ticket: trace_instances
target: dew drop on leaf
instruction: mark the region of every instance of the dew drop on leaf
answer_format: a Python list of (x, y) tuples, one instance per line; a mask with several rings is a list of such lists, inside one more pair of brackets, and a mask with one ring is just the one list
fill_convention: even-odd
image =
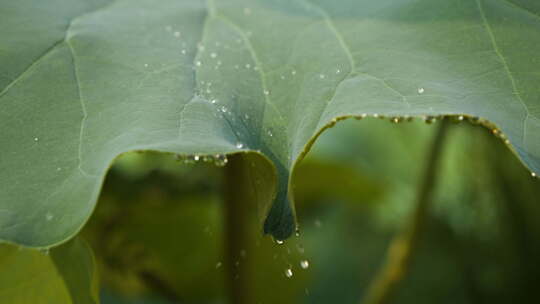
[(300, 263), (300, 265), (302, 269), (306, 269), (309, 268), (309, 261), (307, 260), (302, 260)]
[(537, 175), (535, 172), (531, 172), (531, 176), (534, 178), (538, 176)]
[(282, 245), (285, 243), (283, 242), (285, 241), (276, 239), (275, 241), (278, 245)]
[(35, 136), (34, 141), (38, 142), (36, 141), (39, 141), (39, 139), (40, 138), (36, 137)]

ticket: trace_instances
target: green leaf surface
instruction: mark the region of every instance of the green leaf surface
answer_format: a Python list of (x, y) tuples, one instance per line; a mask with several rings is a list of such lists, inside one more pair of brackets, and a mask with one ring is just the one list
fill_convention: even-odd
[(0, 239), (29, 246), (50, 246), (66, 240), (79, 230), (92, 212), (107, 169), (118, 154), (134, 150), (151, 150), (187, 155), (209, 155), (250, 152), (251, 172), (267, 232), (282, 240), (295, 231), (293, 197), (289, 180), (295, 164), (301, 160), (319, 133), (340, 118), (369, 115), (393, 117), (468, 116), (490, 128), (495, 128), (533, 172), (540, 172), (540, 7), (535, 0), (342, 0), (249, 0), (160, 0), (53, 0), (49, 1), (21, 0), (0, 2), (0, 218)]
[(94, 304), (99, 304), (98, 279), (94, 259), (90, 247), (77, 238), (69, 242), (45, 252), (41, 252), (34, 249), (25, 249), (6, 244), (0, 244), (0, 303), (25, 304), (37, 303)]

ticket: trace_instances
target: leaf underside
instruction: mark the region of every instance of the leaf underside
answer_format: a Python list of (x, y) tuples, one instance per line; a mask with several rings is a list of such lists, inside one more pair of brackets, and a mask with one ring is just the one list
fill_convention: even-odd
[(479, 117), (484, 125), (495, 128), (533, 172), (540, 172), (540, 5), (535, 0), (345, 0), (337, 2), (329, 0), (159, 0), (21, 0), (0, 2), (0, 183), (0, 240), (36, 247), (58, 244), (73, 236), (91, 215), (107, 169), (118, 154), (134, 150), (151, 150), (186, 155), (208, 155), (246, 153), (265, 223), (264, 230), (282, 240), (294, 231), (294, 210), (289, 183), (292, 170), (321, 131), (337, 118), (370, 116), (403, 117), (458, 116)]

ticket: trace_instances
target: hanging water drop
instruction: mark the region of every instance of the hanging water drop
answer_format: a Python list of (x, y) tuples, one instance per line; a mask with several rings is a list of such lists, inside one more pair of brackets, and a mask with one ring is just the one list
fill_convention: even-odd
[(300, 265), (302, 269), (306, 269), (309, 268), (309, 261), (307, 260), (302, 260), (300, 263)]
[(194, 161), (199, 161), (200, 160), (200, 156), (198, 155), (194, 155), (193, 157)]
[(419, 89), (417, 90), (419, 94), (423, 94), (425, 91), (426, 90), (422, 87), (419, 87), (421, 88), (417, 88)]
[(336, 74), (340, 74), (341, 72), (340, 68), (339, 70), (338, 68), (336, 71)]
[(240, 142), (237, 142), (235, 146), (237, 147), (235, 148), (242, 149), (244, 146), (244, 144)]
[(285, 275), (287, 278), (291, 278), (293, 275), (292, 269), (288, 268), (285, 270)]
[(531, 176), (534, 178), (538, 177), (536, 176), (538, 175), (534, 172), (531, 172)]
[(226, 165), (228, 161), (226, 155), (218, 154), (214, 156), (214, 164), (219, 167), (222, 167)]
[(217, 100), (216, 99), (212, 99), (211, 102), (212, 104), (216, 104), (217, 102)]

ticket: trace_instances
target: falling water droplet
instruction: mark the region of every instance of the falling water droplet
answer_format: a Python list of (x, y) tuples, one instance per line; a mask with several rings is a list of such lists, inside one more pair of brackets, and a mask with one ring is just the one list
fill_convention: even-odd
[(423, 94), (425, 91), (426, 90), (422, 87), (420, 87), (419, 89), (418, 87), (418, 92), (419, 94)]
[(287, 278), (291, 278), (293, 275), (292, 269), (288, 268), (285, 270), (285, 275)]
[(336, 74), (340, 74), (341, 72), (340, 68), (339, 70), (338, 68), (336, 71)]
[(211, 102), (212, 104), (216, 104), (217, 102), (217, 100), (216, 99), (212, 99)]
[(309, 268), (309, 261), (307, 260), (302, 260), (300, 263), (300, 265), (302, 269), (306, 269)]

